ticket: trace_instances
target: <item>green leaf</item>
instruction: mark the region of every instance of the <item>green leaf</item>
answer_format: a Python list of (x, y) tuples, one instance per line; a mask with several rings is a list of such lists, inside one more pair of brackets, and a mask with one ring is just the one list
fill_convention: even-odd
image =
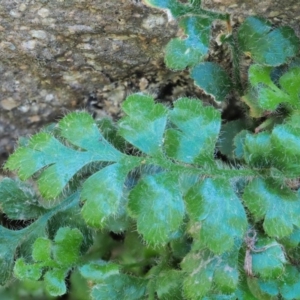
[(279, 82), (281, 86), (284, 90), (282, 90), (273, 82), (271, 78), (271, 74), (272, 68), (267, 66), (256, 65), (252, 65), (249, 69), (249, 79), (251, 84), (257, 91), (257, 100), (260, 107), (265, 110), (269, 110), (274, 111), (280, 103), (289, 103), (293, 105), (297, 105), (299, 101), (299, 93), (300, 89), (296, 84), (300, 79), (300, 68), (293, 69), (284, 75), (280, 78)]
[(105, 299), (118, 300), (122, 299), (127, 300), (138, 300), (142, 299), (145, 293), (146, 289), (144, 280), (124, 274), (120, 274), (118, 275), (114, 275), (107, 277), (109, 278), (104, 279), (102, 284), (96, 285), (92, 288), (91, 295), (93, 300), (101, 300)]
[(239, 119), (239, 120), (230, 121), (221, 126), (221, 133), (219, 137), (219, 139), (217, 143), (217, 147), (223, 155), (227, 155), (226, 156), (231, 159), (234, 158), (234, 140), (237, 134), (239, 133), (247, 127), (247, 125), (243, 119)]
[(300, 133), (298, 128), (291, 127), (288, 123), (283, 125), (278, 125), (273, 129), (271, 138), (272, 146), (272, 152), (274, 159), (274, 164), (280, 168), (284, 172), (286, 176), (295, 176), (299, 177), (300, 173)]
[(269, 167), (271, 164), (272, 153), (271, 136), (268, 132), (261, 132), (257, 134), (250, 134), (249, 132), (245, 132), (243, 139), (243, 155), (245, 160), (249, 165), (261, 168), (265, 167)]
[(258, 279), (254, 277), (248, 277), (247, 280), (248, 286), (250, 290), (255, 297), (255, 299), (262, 300), (277, 300), (278, 298), (278, 288), (276, 284), (273, 280), (263, 281)]
[(294, 192), (287, 187), (278, 184), (271, 179), (265, 180), (260, 178), (256, 178), (249, 183), (246, 187), (243, 195), (243, 199), (250, 212), (254, 215), (257, 220), (264, 219), (263, 226), (265, 231), (269, 236), (274, 237), (282, 238), (291, 234), (293, 230), (293, 225), (300, 227), (300, 221), (299, 217), (300, 211), (300, 200)]
[(247, 220), (244, 208), (240, 201), (227, 181), (220, 179), (216, 179), (214, 180), (209, 178), (196, 184), (189, 190), (185, 197), (188, 213), (191, 220), (191, 230), (195, 239), (198, 239), (213, 252), (219, 254), (230, 250), (234, 245), (234, 240), (237, 238), (242, 238), (247, 228)]
[(238, 285), (239, 280), (238, 261), (238, 255), (239, 247), (237, 242), (231, 252), (227, 252), (221, 256), (217, 256), (205, 248), (199, 251), (192, 250), (184, 259), (181, 264), (183, 270), (186, 274), (183, 285), (184, 293), (187, 299), (201, 299), (211, 291), (215, 287), (219, 292), (228, 294), (234, 292)]
[(166, 130), (165, 139), (165, 145), (166, 153), (173, 158), (188, 163), (201, 163), (212, 162), (214, 158), (214, 151), (221, 124), (221, 120), (220, 113), (212, 107), (204, 107), (200, 101), (195, 99), (181, 98), (174, 103), (174, 108), (170, 113), (170, 121), (177, 127)]
[(274, 279), (279, 277), (283, 273), (284, 269), (286, 263), (285, 254), (281, 245), (277, 241), (267, 238), (260, 238), (255, 245), (256, 251), (252, 251), (252, 269), (254, 274), (259, 275), (263, 279)]
[(54, 244), (52, 250), (53, 254), (53, 258), (61, 267), (66, 266), (64, 267), (69, 267), (75, 265), (79, 258), (80, 250), (81, 245), (83, 240), (83, 236), (81, 232), (76, 228), (61, 227), (56, 234), (54, 241)]
[(212, 19), (197, 16), (193, 17), (189, 16), (182, 19), (180, 22), (179, 26), (183, 29), (184, 33), (187, 37), (184, 39), (176, 38), (171, 40), (166, 47), (165, 52), (165, 62), (168, 68), (176, 70), (182, 70), (188, 67), (194, 66), (198, 63), (204, 60), (205, 56), (208, 54), (210, 38), (210, 34)]
[(42, 269), (39, 265), (31, 264), (27, 264), (23, 258), (19, 258), (21, 259), (17, 259), (17, 260), (14, 267), (14, 274), (18, 279), (23, 281), (28, 280), (39, 280), (42, 275)]
[(263, 299), (261, 300), (270, 299), (275, 300), (280, 294), (282, 297), (282, 299), (291, 300), (296, 299), (300, 299), (300, 274), (296, 267), (289, 265), (287, 265), (284, 273), (280, 280), (276, 279), (263, 281), (262, 279), (252, 278), (248, 278), (248, 284), (252, 291), (254, 295), (256, 295), (258, 299)]
[(238, 33), (238, 39), (239, 45), (242, 51), (250, 54), (254, 61), (260, 64), (275, 66), (286, 63), (289, 58), (296, 55), (300, 46), (299, 40), (292, 29), (289, 27), (282, 27), (272, 30), (271, 24), (259, 17), (248, 17), (240, 27)]
[(24, 220), (35, 219), (47, 211), (39, 202), (39, 199), (31, 186), (27, 184), (23, 183), (18, 180), (13, 180), (9, 178), (4, 178), (0, 183), (0, 203), (1, 209), (7, 216), (9, 218), (13, 220)]
[(32, 256), (35, 262), (42, 262), (47, 264), (51, 263), (52, 259), (51, 258), (51, 252), (52, 244), (51, 240), (48, 239), (43, 237), (37, 238), (33, 245)]
[(44, 280), (46, 288), (50, 295), (55, 297), (63, 295), (67, 292), (67, 290), (65, 282), (65, 276), (66, 278), (65, 270), (59, 269), (55, 269), (53, 270), (47, 271), (44, 277)]
[(181, 290), (182, 292), (182, 287), (183, 276), (182, 272), (175, 270), (167, 270), (160, 272), (160, 273), (156, 280), (156, 292), (160, 300), (178, 299), (182, 299)]
[(155, 104), (152, 97), (141, 94), (135, 94), (128, 97), (122, 105), (122, 109), (128, 116), (123, 117), (119, 122), (119, 134), (132, 144), (145, 153), (151, 155), (155, 155), (161, 152), (162, 141), (167, 119), (167, 109), (161, 104)]
[(54, 198), (58, 196), (69, 181), (81, 168), (90, 163), (96, 161), (119, 161), (123, 155), (106, 141), (99, 131), (91, 116), (85, 112), (80, 113), (74, 112), (63, 118), (59, 123), (59, 128), (62, 136), (76, 146), (87, 151), (79, 151), (67, 147), (60, 142), (50, 134), (42, 132), (33, 136), (28, 146), (19, 148), (11, 155), (6, 164), (5, 167), (11, 170), (18, 170), (19, 177), (23, 180), (27, 179), (39, 170), (45, 167), (48, 167), (40, 173), (38, 183), (39, 189), (44, 198)]
[(226, 72), (219, 65), (215, 63), (209, 62), (205, 62), (197, 65), (191, 70), (191, 78), (194, 79), (196, 85), (205, 91), (205, 93), (209, 94), (216, 100), (214, 101), (220, 102), (224, 101), (226, 96), (228, 95), (232, 88), (232, 83)]
[(0, 266), (2, 266), (0, 269), (0, 284), (3, 285), (10, 279), (13, 270), (17, 249), (28, 242), (37, 238), (37, 237), (45, 235), (45, 230), (47, 222), (49, 216), (45, 215), (27, 227), (21, 230), (16, 231), (10, 230), (0, 226)]
[(146, 242), (153, 245), (162, 244), (166, 244), (170, 239), (171, 235), (177, 231), (182, 223), (185, 212), (184, 204), (178, 185), (178, 179), (171, 173), (162, 173), (151, 176), (145, 176), (136, 186), (129, 195), (129, 200), (128, 207), (130, 215), (137, 220), (137, 226), (138, 232), (142, 234)]
[(279, 284), (279, 288), (280, 292), (284, 299), (288, 300), (299, 299), (300, 299), (300, 275), (299, 270), (295, 267), (287, 264), (285, 272), (283, 276), (283, 280), (278, 282)]
[[(109, 217), (117, 217), (123, 194), (123, 187), (127, 174), (134, 165), (130, 164), (126, 166), (122, 164), (113, 164), (102, 169), (98, 172), (94, 174), (85, 181), (82, 188), (81, 197), (82, 200), (86, 200), (81, 212), (84, 219), (89, 226), (97, 227), (100, 228), (104, 226)], [(130, 160), (128, 157), (128, 164)]]
[(86, 264), (85, 264), (79, 268), (79, 270), (82, 276), (87, 279), (96, 283), (101, 283), (107, 279), (109, 277), (113, 275), (118, 275), (119, 273), (119, 269), (118, 265), (115, 264), (110, 262), (107, 262), (100, 260), (96, 261), (91, 261)]

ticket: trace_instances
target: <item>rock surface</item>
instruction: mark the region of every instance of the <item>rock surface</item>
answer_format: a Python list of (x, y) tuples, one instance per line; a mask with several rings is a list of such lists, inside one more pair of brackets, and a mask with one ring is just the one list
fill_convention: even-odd
[[(7, 157), (7, 153), (11, 152), (18, 136), (35, 133), (40, 126), (61, 117), (67, 110), (96, 108), (100, 114), (118, 115), (120, 103), (128, 94), (140, 90), (149, 92), (157, 98), (169, 92), (170, 82), (175, 82), (179, 91), (172, 90), (172, 97), (197, 94), (197, 90), (193, 90), (192, 81), (187, 79), (186, 73), (174, 73), (165, 69), (163, 65), (163, 47), (177, 31), (176, 24), (168, 22), (166, 15), (158, 10), (148, 8), (138, 0), (0, 0), (0, 78), (1, 82), (0, 105), (0, 156)], [(204, 7), (219, 11), (226, 11), (232, 13), (238, 21), (250, 14), (259, 14), (278, 23), (291, 24), (299, 35), (300, 7), (297, 0), (203, 0)]]

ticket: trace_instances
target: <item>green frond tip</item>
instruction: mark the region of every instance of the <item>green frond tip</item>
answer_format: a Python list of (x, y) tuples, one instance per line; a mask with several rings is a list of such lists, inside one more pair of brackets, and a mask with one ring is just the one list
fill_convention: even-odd
[(194, 66), (200, 62), (203, 61), (209, 50), (210, 35), (212, 20), (208, 18), (202, 17), (193, 17), (189, 16), (184, 18), (180, 22), (180, 27), (183, 28), (184, 32), (187, 36), (185, 39), (177, 38), (171, 40), (166, 47), (165, 52), (165, 62), (168, 68), (175, 70), (182, 70), (188, 67)]
[(194, 185), (187, 193), (184, 198), (187, 206), (187, 211), (191, 220), (191, 227), (190, 231), (195, 239), (201, 241), (202, 244), (207, 246), (213, 253), (220, 254), (233, 249), (235, 238), (243, 238), (248, 224), (246, 214), (244, 208), (236, 194), (226, 180), (220, 179), (212, 179), (208, 178)]
[(178, 180), (175, 174), (169, 173), (160, 173), (158, 174), (145, 176), (134, 188), (129, 195), (128, 212), (133, 218), (137, 220), (137, 229), (140, 234), (142, 234), (146, 242), (154, 246), (159, 245), (163, 245), (170, 241), (172, 236), (179, 228), (183, 222), (183, 218), (185, 213), (185, 207), (178, 184)]
[(161, 104), (155, 104), (154, 99), (151, 97), (140, 93), (129, 96), (122, 105), (123, 110), (127, 115), (118, 122), (119, 130), (119, 134), (129, 142), (143, 152), (150, 155), (155, 155), (160, 154), (163, 140), (163, 135), (166, 125), (168, 110)]
[(6, 164), (5, 167), (11, 170), (18, 170), (19, 177), (23, 180), (27, 179), (41, 169), (45, 168), (39, 176), (38, 185), (40, 191), (43, 197), (50, 199), (57, 197), (76, 173), (86, 165), (92, 162), (99, 161), (116, 162), (122, 159), (124, 155), (107, 142), (99, 131), (91, 116), (84, 112), (79, 113), (75, 112), (68, 115), (59, 122), (59, 127), (61, 135), (69, 142), (80, 149), (75, 149), (65, 145), (49, 133), (43, 132), (37, 134), (33, 136), (26, 147), (20, 147), (11, 155)]
[(164, 144), (167, 155), (177, 160), (187, 163), (194, 163), (201, 164), (211, 162), (213, 162), (215, 146), (218, 136), (221, 124), (221, 117), (219, 111), (218, 111), (212, 107), (204, 107), (200, 101), (196, 99), (180, 98), (174, 104), (174, 108), (169, 114), (169, 120), (174, 126), (166, 130)]
[(277, 66), (286, 63), (288, 59), (296, 55), (299, 50), (300, 42), (294, 31), (289, 27), (280, 27), (273, 30), (271, 24), (263, 19), (258, 17), (248, 17), (240, 27), (238, 33), (238, 39), (239, 45), (242, 51), (250, 55), (256, 63), (273, 66)]

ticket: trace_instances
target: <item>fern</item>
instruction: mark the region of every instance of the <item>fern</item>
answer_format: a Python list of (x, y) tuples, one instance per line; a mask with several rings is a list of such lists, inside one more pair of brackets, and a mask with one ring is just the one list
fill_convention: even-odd
[(24, 226), (20, 229), (0, 226), (0, 284), (7, 284), (15, 277), (22, 281), (43, 281), (47, 292), (52, 296), (67, 294), (69, 278), (85, 283), (87, 299), (300, 299), (299, 273), (300, 191), (298, 181), (300, 173), (299, 98), (300, 65), (296, 56), (299, 51), (299, 41), (292, 30), (286, 27), (273, 29), (269, 23), (260, 18), (250, 17), (240, 27), (237, 33), (229, 31), (219, 39), (231, 48), (234, 68), (238, 68), (239, 59), (243, 52), (252, 57), (254, 64), (249, 67), (247, 90), (240, 89), (241, 81), (234, 70), (232, 78), (215, 62), (203, 62), (209, 50), (211, 24), (216, 19), (223, 20), (229, 29), (230, 21), (228, 16), (202, 10), (200, 1), (191, 1), (187, 5), (177, 1), (146, 0), (148, 4), (162, 9), (178, 21), (186, 37), (173, 39), (166, 47), (166, 64), (173, 69), (192, 68), (190, 73), (196, 84), (218, 102), (223, 102), (231, 91), (238, 91), (246, 112), (253, 118), (246, 124), (244, 115), (238, 120), (225, 123), (218, 109), (203, 104), (197, 99), (179, 98), (170, 109), (155, 101), (151, 96), (139, 93), (129, 96), (122, 105), (124, 115), (115, 125), (107, 119), (96, 121), (86, 112), (73, 112), (67, 115), (54, 126), (47, 128), (21, 143), (5, 164), (5, 168), (16, 172), (21, 180), (32, 179), (36, 181), (38, 191), (32, 186), (17, 179), (4, 178), (0, 183), (1, 210), (9, 220), (23, 221)]

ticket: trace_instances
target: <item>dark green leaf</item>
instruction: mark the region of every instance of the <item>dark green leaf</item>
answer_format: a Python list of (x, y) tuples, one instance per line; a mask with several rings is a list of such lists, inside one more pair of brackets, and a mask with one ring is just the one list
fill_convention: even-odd
[(196, 85), (205, 91), (205, 93), (209, 94), (214, 97), (215, 101), (220, 102), (224, 101), (226, 96), (228, 95), (232, 88), (232, 84), (231, 80), (225, 71), (218, 64), (210, 62), (205, 62), (197, 65), (192, 69), (191, 74), (191, 78), (194, 79)]
[(271, 24), (259, 17), (248, 17), (242, 25), (240, 26), (238, 34), (238, 41), (242, 51), (250, 54), (254, 61), (258, 63), (274, 66), (286, 63), (289, 58), (296, 55), (299, 50), (300, 45), (299, 40), (292, 29), (288, 27), (282, 27), (272, 30)]
[(38, 197), (34, 191), (33, 187), (27, 184), (23, 183), (18, 180), (13, 180), (8, 178), (4, 178), (0, 183), (0, 201), (1, 209), (10, 219), (17, 220), (23, 220), (36, 219), (42, 214), (46, 212), (46, 210), (39, 202)]

